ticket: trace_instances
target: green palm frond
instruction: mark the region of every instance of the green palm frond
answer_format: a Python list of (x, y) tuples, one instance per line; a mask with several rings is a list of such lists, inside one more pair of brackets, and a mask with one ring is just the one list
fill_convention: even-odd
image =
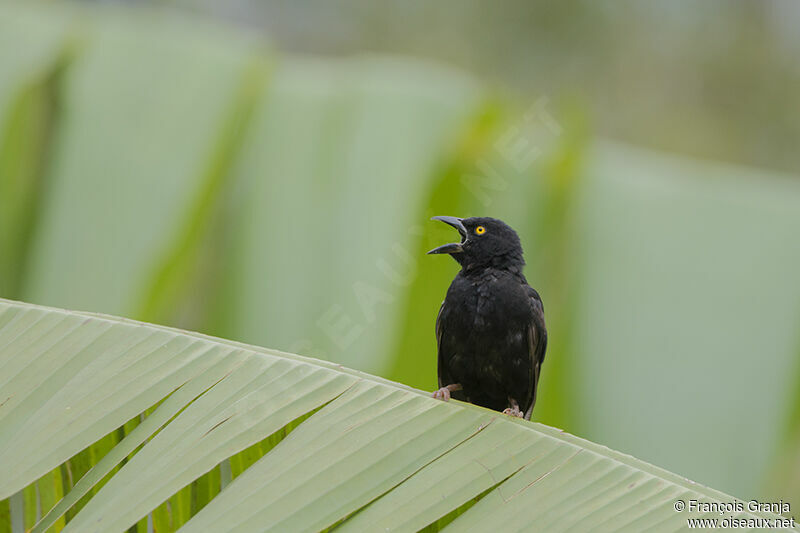
[[(446, 525), (447, 530), (550, 531), (589, 528), (603, 530), (675, 530), (685, 525), (688, 514), (674, 511), (675, 500), (734, 501), (730, 497), (640, 461), (543, 425), (516, 420), (465, 403), (433, 401), (426, 393), (330, 363), (159, 326), (112, 317), (0, 300), (0, 493), (0, 497), (9, 498), (144, 411), (150, 414), (92, 467), (37, 525), (36, 532), (46, 529), (109, 473), (113, 474), (66, 526), (65, 531), (120, 531), (126, 529), (206, 473), (294, 423), (294, 429), (189, 518), (183, 531), (317, 531), (335, 526), (342, 531), (410, 531)], [(168, 520), (156, 530), (170, 529)]]

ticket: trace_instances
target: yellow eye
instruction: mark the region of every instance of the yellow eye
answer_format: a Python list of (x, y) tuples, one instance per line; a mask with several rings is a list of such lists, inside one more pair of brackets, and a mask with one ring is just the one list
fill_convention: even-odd
[(486, 231), (485, 227), (481, 226), (479, 226), (475, 229), (475, 233), (479, 235), (481, 235), (485, 233)]

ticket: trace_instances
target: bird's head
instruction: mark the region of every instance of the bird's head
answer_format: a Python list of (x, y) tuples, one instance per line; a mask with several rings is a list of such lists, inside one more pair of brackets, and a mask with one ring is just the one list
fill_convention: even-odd
[(457, 229), (461, 236), (461, 241), (457, 243), (446, 244), (429, 251), (428, 254), (449, 254), (466, 269), (491, 267), (521, 270), (524, 265), (523, 253), (519, 237), (512, 228), (500, 220), (487, 217), (460, 218), (448, 216), (435, 216), (431, 220), (439, 220)]

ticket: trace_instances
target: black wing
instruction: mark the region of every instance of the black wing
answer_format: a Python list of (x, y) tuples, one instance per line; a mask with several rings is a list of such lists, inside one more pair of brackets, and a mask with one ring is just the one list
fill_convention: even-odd
[(437, 314), (435, 332), (436, 332), (437, 350), (437, 370), (438, 384), (439, 388), (443, 387), (443, 373), (442, 348), (441, 343), (442, 337), (441, 320), (441, 316), (444, 305), (444, 301), (443, 301)]
[[(439, 388), (455, 383), (449, 372), (449, 357), (453, 354), (446, 354), (442, 344), (443, 335), (442, 316), (446, 302), (444, 300), (437, 315), (436, 324), (437, 356), (437, 368), (438, 384)], [(450, 393), (452, 398), (466, 401), (467, 399), (462, 391), (454, 391)]]
[(544, 318), (543, 304), (539, 295), (535, 289), (528, 287), (531, 300), (531, 304), (533, 311), (533, 317), (528, 329), (528, 350), (531, 361), (531, 370), (530, 381), (532, 385), (530, 404), (524, 414), (524, 419), (529, 420), (536, 402), (537, 391), (541, 368), (545, 357), (547, 342), (547, 333)]

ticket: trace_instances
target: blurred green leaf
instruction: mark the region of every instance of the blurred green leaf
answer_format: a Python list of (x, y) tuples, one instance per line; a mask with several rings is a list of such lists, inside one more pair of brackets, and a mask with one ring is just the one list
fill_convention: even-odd
[(380, 370), (388, 365), (381, 355), (397, 331), (397, 303), (415, 272), (417, 259), (410, 251), (422, 229), (415, 213), (421, 212), (428, 184), (440, 160), (440, 154), (453, 143), (468, 117), (479, 103), (480, 94), (473, 81), (464, 76), (408, 61), (367, 57), (332, 61), (294, 59), (277, 67), (264, 107), (259, 111), (242, 157), (241, 182), (247, 187), (233, 246), (230, 270), (226, 271), (228, 303), (219, 307), (221, 317), (215, 333), (323, 357), (365, 370)]
[(174, 244), (168, 248), (167, 257), (159, 268), (136, 316), (157, 322), (165, 322), (198, 328), (209, 323), (209, 316), (213, 316), (213, 296), (215, 289), (219, 290), (218, 276), (221, 268), (220, 240), (225, 238), (226, 223), (231, 215), (225, 211), (229, 206), (227, 201), (233, 175), (232, 169), (266, 80), (266, 67), (255, 61), (243, 74), (241, 85), (233, 102), (233, 108), (225, 124), (221, 127), (217, 146), (212, 150), (206, 172), (198, 185), (199, 194), (190, 210), (182, 232), (178, 234)]
[[(796, 351), (800, 285), (791, 281), (800, 267), (800, 249), (795, 233), (800, 224), (800, 182), (789, 177), (706, 162), (670, 157), (607, 142), (595, 146), (587, 157), (585, 184), (578, 199), (577, 264), (584, 265), (577, 282), (580, 317), (573, 335), (576, 402), (582, 406), (569, 430), (637, 454), (666, 467), (692, 473), (703, 481), (714, 480), (739, 495), (756, 498), (771, 455), (781, 441), (797, 381)], [(741, 436), (742, 423), (747, 426), (747, 439)]]
[(0, 296), (19, 297), (24, 279), (31, 240), (41, 207), (48, 156), (54, 131), (60, 75), (65, 65), (68, 46), (67, 25), (57, 17), (32, 16), (29, 12), (12, 10), (0, 18)]
[(23, 293), (27, 299), (79, 308), (133, 315), (149, 288), (155, 273), (168, 257), (178, 236), (193, 236), (181, 227), (203, 196), (193, 193), (215, 180), (214, 157), (225, 157), (220, 132), (229, 126), (232, 107), (247, 71), (257, 59), (261, 46), (231, 31), (152, 13), (109, 10), (95, 12), (85, 21), (84, 46), (64, 76), (63, 104), (47, 193)]

